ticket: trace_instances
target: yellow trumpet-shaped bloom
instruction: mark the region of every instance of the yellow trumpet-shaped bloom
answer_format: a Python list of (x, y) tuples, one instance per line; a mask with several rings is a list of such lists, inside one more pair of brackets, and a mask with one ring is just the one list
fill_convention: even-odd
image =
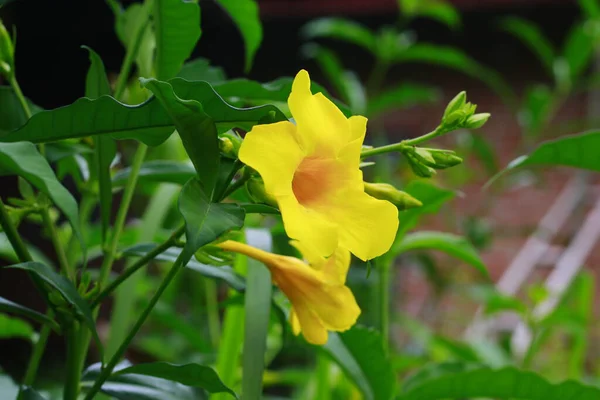
[(311, 343), (321, 345), (326, 343), (328, 338), (328, 331), (345, 331), (354, 325), (360, 314), (360, 310), (352, 293), (344, 283), (350, 262), (350, 252), (341, 248), (336, 249), (333, 255), (327, 259), (315, 253), (296, 242), (292, 242), (305, 256), (310, 265), (297, 258), (273, 254), (236, 241), (226, 241), (218, 244), (222, 249), (246, 255), (261, 262), (269, 268), (273, 281), (289, 299), (292, 305), (290, 320), (293, 332), (298, 335), (301, 331), (307, 341)]
[(306, 70), (301, 70), (294, 80), (288, 103), (296, 124), (288, 121), (256, 126), (246, 135), (239, 152), (240, 160), (259, 172), (264, 181), (266, 192), (276, 198), (288, 236), (315, 250), (320, 256), (329, 256), (339, 247), (346, 248), (362, 260), (367, 260), (385, 253), (393, 242), (398, 226), (398, 212), (395, 206), (387, 201), (375, 199), (364, 192), (362, 173), (359, 167), (361, 150), (365, 135), (367, 119), (361, 116), (346, 118), (340, 110), (321, 93), (311, 94), (310, 79)]

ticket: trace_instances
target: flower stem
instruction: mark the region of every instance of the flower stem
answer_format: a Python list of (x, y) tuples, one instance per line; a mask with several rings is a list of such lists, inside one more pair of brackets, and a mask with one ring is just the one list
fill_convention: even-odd
[(389, 350), (389, 344), (390, 340), (389, 336), (390, 330), (390, 288), (392, 276), (392, 262), (387, 260), (387, 256), (378, 260), (380, 265), (380, 277), (379, 282), (380, 286), (379, 290), (380, 300), (380, 312), (381, 332), (383, 345), (386, 352)]
[(243, 174), (240, 178), (230, 185), (220, 198), (224, 199), (233, 193), (244, 185), (250, 178), (250, 174)]
[(377, 147), (370, 149), (363, 150), (361, 153), (361, 158), (364, 158), (386, 153), (393, 152), (399, 152), (404, 148), (408, 146), (414, 146), (416, 145), (432, 139), (448, 132), (446, 129), (442, 128), (442, 126), (438, 126), (435, 130), (424, 135), (413, 139), (404, 140), (398, 143)]
[(166, 289), (184, 265), (188, 262), (192, 255), (190, 252), (184, 249), (176, 259), (171, 268), (154, 295), (142, 313), (124, 341), (102, 370), (93, 386), (86, 395), (85, 400), (92, 400), (98, 392), (104, 383), (110, 376), (114, 368), (126, 352), (127, 348), (146, 320), (152, 310)]
[(32, 113), (28, 103), (24, 96), (19, 84), (18, 83), (14, 74), (13, 73), (10, 79), (10, 84), (14, 91), (25, 114), (25, 115), (28, 119), (31, 117)]
[(77, 328), (78, 322), (72, 322), (66, 329), (65, 336), (67, 352), (66, 369), (66, 380), (64, 386), (64, 391), (63, 400), (77, 400), (79, 393), (80, 382), (82, 370), (79, 364), (78, 343), (78, 337), (79, 329)]
[(15, 252), (19, 261), (24, 262), (32, 261), (32, 258), (26, 246), (25, 245), (11, 220), (7, 210), (4, 204), (0, 198), (0, 225), (3, 229), (3, 230)]
[(132, 265), (125, 270), (114, 280), (107, 286), (102, 291), (94, 300), (91, 304), (92, 309), (100, 305), (103, 299), (110, 295), (116, 288), (133, 274), (152, 260), (157, 256), (165, 251), (170, 247), (174, 245), (177, 240), (185, 231), (185, 225), (173, 233), (170, 238), (150, 251), (143, 257), (139, 259)]
[[(35, 380), (41, 359), (44, 353), (47, 341), (51, 331), (50, 324), (44, 324), (41, 329), (37, 340), (33, 348), (19, 392), (18, 399), (22, 399), (22, 390), (27, 386), (32, 386)], [(46, 314), (50, 317), (54, 316), (53, 313), (49, 310)]]
[(41, 194), (41, 201), (43, 206), (40, 212), (42, 217), (43, 224), (49, 235), (53, 244), (57, 256), (61, 271), (67, 277), (76, 285), (76, 273), (75, 269), (71, 267), (66, 255), (65, 249), (56, 229), (55, 225), (50, 216), (49, 209), (50, 204), (45, 194)]

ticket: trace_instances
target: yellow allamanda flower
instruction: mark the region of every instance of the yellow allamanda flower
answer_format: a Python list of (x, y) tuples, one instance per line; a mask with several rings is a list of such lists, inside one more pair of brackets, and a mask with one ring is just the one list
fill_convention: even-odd
[(350, 289), (344, 284), (350, 263), (350, 252), (342, 248), (336, 249), (333, 255), (327, 259), (313, 252), (296, 242), (292, 242), (303, 254), (309, 264), (293, 257), (279, 255), (267, 252), (242, 243), (229, 240), (218, 244), (223, 250), (239, 253), (260, 261), (270, 270), (273, 281), (289, 299), (292, 305), (290, 316), (290, 321), (294, 334), (302, 333), (307, 341), (314, 344), (326, 344), (328, 337), (328, 331), (345, 331), (354, 325), (361, 312)]
[(310, 88), (310, 77), (304, 69), (295, 77), (288, 103), (296, 124), (288, 121), (254, 126), (246, 136), (240, 148), (239, 157), (241, 161), (258, 171), (263, 179), (266, 191), (276, 199), (288, 236), (301, 242), (323, 256), (329, 256), (339, 247), (346, 248), (362, 260), (367, 260), (385, 253), (393, 242), (398, 226), (398, 212), (395, 206), (386, 201), (375, 199), (364, 192), (362, 173), (359, 167), (361, 150), (365, 135), (367, 119), (361, 116), (346, 118), (340, 110), (321, 93), (312, 94)]

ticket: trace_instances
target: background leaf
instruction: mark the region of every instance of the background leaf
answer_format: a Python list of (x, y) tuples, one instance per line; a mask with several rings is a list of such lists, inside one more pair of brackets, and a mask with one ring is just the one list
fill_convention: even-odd
[[(138, 183), (151, 182), (160, 182), (173, 183), (183, 185), (196, 175), (196, 171), (191, 163), (168, 160), (155, 160), (144, 162), (141, 166), (138, 177)], [(120, 170), (112, 177), (112, 184), (116, 187), (125, 185), (132, 169), (128, 167)]]
[(390, 400), (395, 392), (396, 380), (391, 363), (384, 351), (381, 335), (373, 329), (360, 326), (355, 326), (348, 331), (341, 333), (330, 333), (328, 342), (322, 348), (344, 371), (348, 378), (352, 380), (367, 400)]
[(416, 105), (433, 103), (439, 100), (441, 96), (439, 89), (424, 85), (408, 83), (404, 83), (395, 87), (385, 90), (378, 94), (369, 101), (367, 112), (369, 116), (377, 115), (391, 110), (409, 107)]
[(79, 224), (79, 215), (77, 203), (69, 191), (59, 182), (50, 166), (46, 160), (32, 143), (24, 142), (18, 143), (0, 143), (0, 174), (14, 174), (22, 177), (39, 190), (49, 196), (57, 207), (61, 210), (68, 220), (81, 243), (82, 249), (86, 249), (84, 243)]
[(507, 17), (500, 20), (500, 27), (520, 40), (530, 51), (536, 55), (551, 76), (553, 76), (554, 64), (556, 57), (554, 47), (535, 23), (525, 19), (517, 17)]
[(177, 75), (185, 61), (191, 54), (201, 34), (200, 25), (200, 6), (196, 1), (182, 0), (154, 0), (154, 26), (156, 41), (155, 73), (157, 78), (163, 80), (169, 79)]
[(150, 15), (150, 5), (148, 1), (144, 3), (134, 3), (128, 6), (126, 10), (119, 12), (116, 16), (115, 28), (118, 37), (126, 49), (134, 49), (137, 45), (137, 55), (135, 61), (138, 71), (141, 76), (151, 76), (152, 72), (156, 42), (149, 19)]
[[(12, 88), (8, 86), (0, 86), (0, 131), (7, 131), (18, 128), (27, 122), (27, 118), (23, 109), (19, 101)], [(32, 103), (30, 100), (26, 99), (33, 115), (42, 110), (41, 108)]]
[(202, 388), (210, 393), (217, 393), (226, 392), (231, 394), (232, 396), (237, 397), (234, 392), (223, 384), (216, 373), (212, 368), (196, 364), (177, 365), (163, 362), (153, 362), (155, 363), (139, 364), (118, 370), (114, 375), (118, 375), (133, 374), (150, 376), (180, 383), (189, 386)]
[(245, 49), (245, 72), (248, 73), (251, 69), (255, 54), (259, 47), (262, 40), (262, 25), (260, 19), (259, 8), (255, 0), (217, 0), (217, 3), (220, 4), (232, 19), (238, 28), (243, 38)]
[(304, 25), (301, 31), (302, 36), (308, 39), (319, 38), (321, 37), (339, 39), (359, 46), (370, 52), (374, 51), (376, 47), (376, 38), (370, 30), (362, 25), (354, 21), (346, 19), (333, 17), (323, 18), (314, 20)]
[(2, 297), (0, 297), (0, 312), (7, 312), (25, 316), (37, 322), (44, 324), (49, 324), (54, 330), (58, 329), (58, 324), (47, 316), (36, 311), (13, 302)]
[[(35, 332), (32, 326), (27, 322), (19, 318), (9, 316), (1, 312), (0, 313), (0, 339), (7, 339), (20, 338), (32, 342), (34, 342)], [(2, 304), (0, 304), (0, 312), (2, 309)], [(2, 391), (0, 388), (0, 395)]]
[(177, 76), (190, 81), (199, 81), (197, 80), (205, 81), (213, 85), (225, 82), (226, 81), (226, 77), (225, 73), (221, 67), (211, 66), (209, 60), (202, 58), (197, 58), (184, 64)]
[(224, 233), (232, 229), (239, 229), (243, 226), (245, 214), (243, 210), (239, 206), (232, 204), (211, 203), (208, 197), (205, 193), (197, 180), (193, 179), (188, 182), (182, 189), (179, 199), (179, 209), (186, 223), (186, 248), (193, 254), (196, 250), (209, 243), (215, 240)]
[[(110, 223), (112, 204), (112, 186), (110, 168), (112, 162), (116, 154), (116, 145), (113, 139), (105, 135), (94, 136), (95, 149), (94, 150), (94, 161), (99, 187), (99, 195), (101, 214), (102, 233), (103, 241), (105, 241), (108, 234)], [(103, 95), (109, 95), (111, 92), (110, 86), (102, 60), (91, 48), (85, 47), (89, 52), (90, 61), (91, 63), (86, 80), (86, 97), (95, 99)]]
[(411, 18), (420, 17), (425, 17), (436, 20), (444, 24), (453, 29), (455, 29), (459, 27), (461, 23), (460, 15), (457, 10), (453, 7), (451, 3), (443, 0), (398, 0), (399, 7), (406, 16)]
[(563, 51), (563, 56), (569, 66), (571, 80), (575, 81), (590, 63), (593, 54), (595, 37), (592, 34), (591, 29), (588, 29), (587, 24), (580, 23), (573, 26), (566, 39)]
[(491, 368), (458, 363), (446, 363), (448, 364), (433, 365), (426, 367), (405, 382), (402, 389), (401, 400), (430, 400), (454, 398), (464, 398), (487, 397), (499, 399), (548, 400), (562, 400), (571, 398), (579, 400), (592, 400), (600, 397), (600, 389), (582, 384), (574, 381), (570, 381), (559, 384), (552, 384), (534, 372), (519, 370), (513, 367), (507, 367), (497, 370)]
[(205, 113), (201, 104), (193, 100), (183, 100), (177, 97), (173, 90), (172, 86), (168, 83), (152, 79), (143, 81), (144, 86), (148, 87), (159, 100), (172, 118), (174, 122), (184, 147), (196, 170), (199, 179), (206, 194), (212, 199), (218, 175), (220, 160), (220, 156), (217, 131), (213, 120)]
[(485, 276), (490, 277), (487, 269), (474, 246), (463, 237), (456, 235), (442, 232), (428, 231), (421, 231), (412, 233), (406, 235), (398, 245), (394, 247), (395, 254), (399, 254), (407, 251), (422, 250), (438, 250), (444, 252), (469, 264), (474, 267)]
[(65, 301), (69, 303), (76, 316), (81, 319), (91, 332), (97, 344), (100, 354), (103, 348), (97, 332), (91, 310), (88, 304), (79, 294), (76, 287), (64, 276), (57, 273), (44, 264), (36, 262), (28, 262), (8, 266), (3, 268), (12, 268), (26, 271), (38, 277), (44, 282), (61, 294)]

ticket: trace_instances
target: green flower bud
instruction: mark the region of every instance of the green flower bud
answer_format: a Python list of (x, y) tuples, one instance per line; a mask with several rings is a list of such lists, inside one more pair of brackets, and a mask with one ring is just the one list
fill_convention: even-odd
[(421, 202), (407, 193), (399, 190), (387, 183), (372, 183), (364, 182), (364, 189), (366, 193), (378, 199), (388, 201), (395, 205), (400, 211), (423, 206)]
[(432, 149), (426, 149), (434, 161), (434, 163), (430, 166), (436, 169), (444, 169), (455, 166), (462, 163), (463, 161), (462, 157), (457, 156), (455, 152), (450, 150)]
[(470, 129), (476, 129), (481, 127), (487, 122), (491, 115), (488, 113), (478, 113), (480, 114), (475, 114), (470, 116), (465, 123), (464, 127)]
[(277, 208), (277, 202), (275, 198), (266, 192), (263, 180), (260, 177), (254, 176), (246, 182), (246, 188), (250, 197), (254, 202), (266, 204)]
[(0, 19), (0, 72), (8, 78), (13, 73), (14, 57), (14, 49), (13, 42), (6, 28)]
[(234, 147), (232, 142), (229, 138), (225, 137), (219, 137), (219, 149), (221, 153), (227, 157), (232, 158), (237, 158), (237, 154), (235, 152)]
[(444, 113), (444, 120), (448, 117), (453, 113), (458, 110), (461, 109), (466, 102), (466, 92), (462, 91), (451, 100), (448, 104)]
[(422, 160), (415, 156), (415, 153), (407, 152), (406, 151), (405, 155), (413, 172), (418, 176), (421, 177), (429, 178), (435, 175), (436, 171), (432, 168), (423, 163)]
[[(221, 140), (228, 141), (231, 146), (231, 148), (227, 150), (228, 152), (221, 150), (226, 156), (233, 158), (237, 158), (242, 141), (243, 141), (241, 137), (233, 131), (231, 130), (219, 136)], [(228, 146), (230, 145), (225, 145)]]

